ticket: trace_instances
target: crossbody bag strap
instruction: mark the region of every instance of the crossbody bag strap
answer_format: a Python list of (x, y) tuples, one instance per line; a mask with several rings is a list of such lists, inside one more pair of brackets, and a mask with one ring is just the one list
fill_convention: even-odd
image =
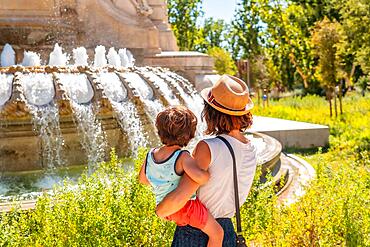
[(221, 136), (217, 136), (217, 138), (224, 142), (228, 148), (232, 157), (233, 163), (233, 174), (234, 188), (235, 200), (236, 216), (237, 230), (237, 234), (241, 234), (242, 230), (241, 223), (240, 211), (239, 207), (240, 207), (239, 203), (239, 199), (238, 184), (237, 177), (236, 160), (234, 151), (231, 145), (225, 138)]

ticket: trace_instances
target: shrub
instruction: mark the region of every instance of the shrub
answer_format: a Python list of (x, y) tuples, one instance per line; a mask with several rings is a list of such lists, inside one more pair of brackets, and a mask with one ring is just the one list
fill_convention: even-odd
[(217, 47), (211, 47), (207, 52), (214, 60), (215, 65), (215, 70), (216, 70), (218, 74), (226, 74), (235, 75), (237, 71), (236, 65), (235, 64), (231, 57), (230, 53), (229, 53), (225, 50), (223, 48)]
[[(263, 115), (330, 125), (330, 146), (324, 154), (321, 149), (316, 153), (300, 153), (304, 158), (315, 167), (317, 176), (306, 189), (306, 193), (295, 204), (283, 205), (279, 203), (272, 187), (259, 188), (258, 175), (246, 202), (241, 209), (244, 234), (247, 240), (258, 246), (370, 246), (370, 150), (369, 146), (370, 134), (370, 96), (361, 97), (357, 95), (351, 95), (343, 99), (344, 107), (350, 109), (339, 119), (331, 119), (326, 109), (326, 101), (318, 96), (309, 96), (302, 98), (291, 98), (272, 102), (268, 108), (255, 108), (254, 113)], [(138, 169), (144, 157), (141, 151), (134, 168), (123, 167), (113, 152), (111, 161), (103, 164), (90, 176), (84, 175), (75, 186), (67, 181), (64, 186), (55, 187), (53, 196), (46, 194), (39, 198), (35, 209), (31, 211), (20, 211), (16, 209), (9, 213), (2, 213), (0, 220), (0, 246), (170, 246), (175, 225), (161, 220), (154, 215), (155, 200), (150, 190), (137, 182)]]
[[(39, 198), (35, 209), (31, 211), (19, 211), (15, 210), (9, 213), (5, 213), (1, 216), (0, 225), (0, 246), (7, 246), (164, 246), (169, 245), (172, 238), (174, 227), (172, 223), (161, 220), (155, 214), (155, 200), (150, 190), (137, 182), (137, 169), (122, 167), (114, 153), (110, 162), (101, 164), (100, 168), (90, 176), (84, 175), (75, 186), (66, 181), (64, 186), (55, 187), (53, 196), (45, 194)], [(142, 152), (136, 163), (136, 168), (142, 163), (143, 157)]]

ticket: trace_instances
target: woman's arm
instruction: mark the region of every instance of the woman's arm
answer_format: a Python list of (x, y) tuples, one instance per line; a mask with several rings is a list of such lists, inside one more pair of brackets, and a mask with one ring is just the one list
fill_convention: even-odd
[[(193, 194), (195, 193), (199, 186), (199, 184), (194, 181), (185, 173), (181, 179), (179, 184), (177, 188), (166, 196), (157, 206), (156, 212), (159, 217), (163, 218), (172, 214), (176, 212), (182, 208)], [(194, 159), (198, 162), (198, 166), (202, 169), (207, 170), (210, 163), (211, 157), (210, 151), (208, 145), (204, 141), (200, 141), (197, 145), (193, 152)]]
[(185, 173), (182, 177), (179, 184), (177, 188), (166, 196), (157, 206), (156, 210), (156, 214), (161, 218), (163, 218), (170, 215), (175, 213), (185, 206), (185, 205), (189, 199), (197, 190), (199, 186), (199, 184), (194, 181)]

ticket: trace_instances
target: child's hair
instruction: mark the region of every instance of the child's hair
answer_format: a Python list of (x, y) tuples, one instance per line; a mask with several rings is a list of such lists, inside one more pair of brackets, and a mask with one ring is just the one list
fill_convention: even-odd
[(215, 109), (206, 102), (204, 102), (204, 108), (202, 112), (202, 119), (206, 119), (205, 120), (207, 124), (207, 129), (205, 130), (205, 134), (210, 135), (214, 135), (227, 134), (232, 130), (237, 129), (241, 131), (245, 131), (247, 129), (251, 127), (253, 118), (251, 113), (249, 111), (246, 115), (238, 116), (234, 116), (225, 114)]
[(161, 142), (165, 145), (178, 145), (182, 147), (186, 146), (189, 142), (195, 135), (196, 128), (197, 124), (197, 119), (193, 112), (187, 108), (183, 106), (172, 106), (167, 108), (158, 114), (156, 118), (156, 126)]

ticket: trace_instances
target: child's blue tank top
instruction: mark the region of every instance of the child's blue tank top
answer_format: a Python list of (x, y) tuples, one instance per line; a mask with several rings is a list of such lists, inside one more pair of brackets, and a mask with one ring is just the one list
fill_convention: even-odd
[(159, 204), (167, 194), (174, 190), (178, 185), (181, 178), (182, 174), (177, 174), (175, 167), (177, 161), (179, 157), (182, 152), (188, 152), (185, 150), (177, 150), (164, 161), (160, 162), (156, 162), (154, 159), (153, 149), (148, 152), (146, 160), (145, 169), (146, 176), (152, 187), (156, 197), (156, 204)]

